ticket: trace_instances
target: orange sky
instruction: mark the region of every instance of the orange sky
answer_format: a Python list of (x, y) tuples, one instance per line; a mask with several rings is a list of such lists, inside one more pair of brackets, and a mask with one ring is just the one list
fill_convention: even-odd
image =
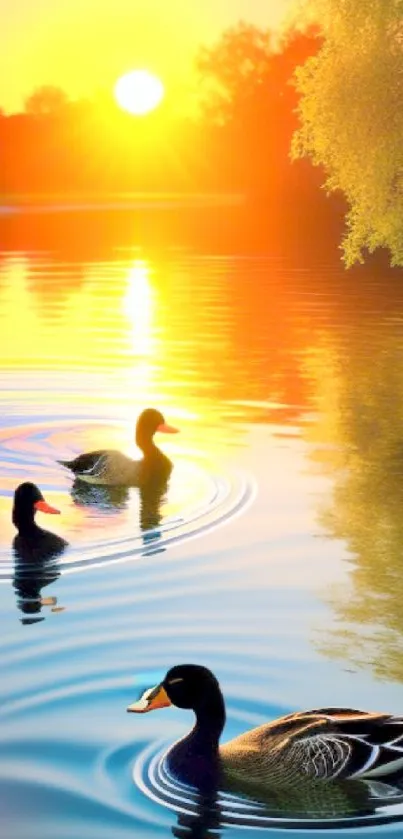
[(294, 0), (167, 0), (0, 0), (0, 106), (7, 111), (19, 110), (27, 94), (40, 84), (54, 84), (62, 86), (72, 97), (90, 95), (98, 90), (111, 89), (117, 77), (131, 68), (143, 66), (161, 76), (166, 86), (186, 92), (191, 85), (192, 59), (199, 44), (213, 41), (223, 29), (243, 19), (265, 27), (279, 27)]

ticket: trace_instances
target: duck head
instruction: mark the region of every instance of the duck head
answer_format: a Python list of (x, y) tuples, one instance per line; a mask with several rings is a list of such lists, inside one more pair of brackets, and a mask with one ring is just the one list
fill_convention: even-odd
[(145, 713), (172, 705), (179, 708), (193, 710), (196, 716), (198, 724), (205, 723), (219, 735), (225, 723), (225, 709), (223, 696), (217, 679), (209, 669), (199, 665), (186, 664), (175, 666), (169, 670), (161, 683), (157, 686), (149, 689), (144, 692), (139, 700), (128, 707), (127, 711), (137, 713)]
[(142, 412), (137, 421), (135, 438), (137, 446), (144, 452), (150, 449), (153, 445), (153, 438), (156, 432), (159, 432), (171, 434), (178, 433), (178, 429), (167, 424), (161, 412), (155, 409), (149, 408)]
[(12, 515), (12, 521), (14, 525), (19, 532), (23, 532), (33, 528), (35, 515), (37, 511), (50, 514), (60, 514), (59, 510), (49, 505), (45, 500), (41, 492), (37, 486), (29, 481), (19, 485), (14, 494), (14, 499)]

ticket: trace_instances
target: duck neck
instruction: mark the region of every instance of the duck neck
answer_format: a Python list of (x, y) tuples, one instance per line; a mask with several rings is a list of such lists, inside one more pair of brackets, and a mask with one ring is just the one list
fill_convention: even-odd
[(172, 772), (183, 781), (192, 785), (202, 792), (211, 793), (219, 786), (221, 775), (221, 767), (218, 746), (220, 736), (225, 724), (225, 709), (224, 700), (220, 690), (215, 691), (194, 709), (196, 721), (192, 731), (172, 748), (168, 756), (168, 765)]
[(219, 739), (225, 724), (226, 717), (224, 700), (220, 691), (216, 691), (218, 692), (207, 698), (201, 705), (194, 709), (196, 717), (196, 723), (189, 736), (193, 743), (199, 745), (202, 751), (207, 752), (218, 753)]
[(14, 509), (13, 511), (12, 520), (20, 536), (30, 536), (39, 533), (40, 529), (34, 519), (34, 511), (28, 511), (20, 512)]
[(209, 793), (217, 789), (220, 781), (221, 773), (219, 754), (219, 739), (225, 723), (225, 711), (224, 700), (219, 691), (195, 708), (196, 721), (192, 731), (174, 746), (168, 756), (168, 765), (175, 775), (183, 781), (192, 785), (202, 792)]
[(158, 452), (159, 450), (154, 441), (148, 434), (144, 434), (140, 432), (136, 436), (136, 443), (139, 449), (143, 452), (144, 456), (149, 456)]

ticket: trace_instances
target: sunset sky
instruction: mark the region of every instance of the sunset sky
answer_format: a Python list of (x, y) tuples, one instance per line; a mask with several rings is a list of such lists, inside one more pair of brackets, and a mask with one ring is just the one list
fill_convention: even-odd
[(44, 84), (61, 85), (72, 98), (111, 89), (119, 76), (130, 69), (143, 66), (160, 76), (168, 88), (186, 91), (191, 83), (192, 60), (199, 44), (213, 42), (222, 30), (243, 19), (265, 27), (279, 27), (294, 0), (148, 0), (22, 0), (0, 0), (0, 107), (7, 111), (17, 111), (22, 107), (25, 97), (37, 86)]

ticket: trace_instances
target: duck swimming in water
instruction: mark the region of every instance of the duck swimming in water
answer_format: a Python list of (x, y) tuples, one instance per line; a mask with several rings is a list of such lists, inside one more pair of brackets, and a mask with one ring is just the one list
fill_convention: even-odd
[(12, 516), (12, 521), (18, 533), (13, 542), (14, 550), (30, 550), (32, 557), (34, 553), (43, 558), (44, 554), (48, 556), (59, 552), (60, 547), (67, 547), (67, 542), (54, 534), (39, 527), (34, 520), (37, 512), (56, 515), (61, 512), (47, 503), (38, 487), (34, 483), (24, 482), (15, 489)]
[(384, 713), (376, 713), (340, 708), (326, 708), (294, 713), (253, 729), (219, 747), (219, 739), (225, 724), (225, 703), (218, 681), (211, 671), (202, 666), (189, 664), (173, 667), (158, 686), (145, 691), (140, 699), (127, 708), (128, 712), (144, 713), (171, 705), (181, 708), (193, 710), (196, 716), (195, 726), (187, 736), (171, 747), (166, 758), (170, 773), (200, 789), (212, 788), (223, 781), (227, 787), (257, 794), (268, 788), (282, 787), (300, 791), (306, 781), (311, 788), (330, 789), (324, 782), (348, 780), (347, 788), (357, 779), (371, 779), (388, 783), (390, 778), (403, 770), (403, 718)]
[(38, 526), (35, 521), (35, 513), (59, 514), (59, 510), (49, 505), (36, 485), (29, 481), (20, 485), (15, 491), (12, 518), (13, 523), (18, 532), (13, 542), (13, 550), (15, 558), (13, 585), (16, 594), (18, 607), (23, 614), (22, 623), (34, 623), (44, 618), (38, 616), (43, 606), (51, 606), (55, 610), (57, 599), (53, 597), (44, 599), (41, 595), (42, 588), (56, 581), (60, 575), (56, 559), (65, 549), (68, 543), (57, 535)]
[(167, 480), (172, 470), (172, 463), (155, 444), (153, 439), (156, 432), (168, 433), (173, 434), (179, 430), (167, 424), (163, 416), (159, 411), (150, 408), (143, 411), (137, 420), (135, 439), (137, 445), (143, 453), (143, 458), (139, 461), (135, 461), (117, 450), (98, 450), (83, 454), (70, 461), (59, 461), (62, 465), (71, 470), (78, 479), (87, 483), (111, 486), (140, 486), (150, 480), (154, 480), (156, 475)]

